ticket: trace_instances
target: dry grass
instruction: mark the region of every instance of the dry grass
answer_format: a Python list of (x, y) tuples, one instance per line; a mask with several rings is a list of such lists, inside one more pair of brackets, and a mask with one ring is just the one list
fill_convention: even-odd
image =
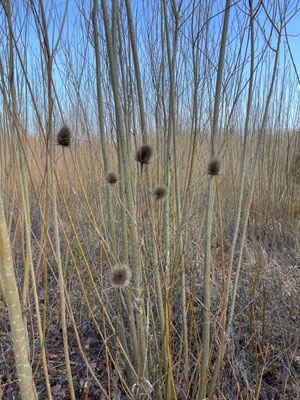
[[(296, 399), (300, 397), (299, 384), (299, 297), (300, 277), (298, 244), (299, 224), (299, 181), (294, 171), (297, 154), (297, 134), (287, 133), (277, 137), (267, 136), (259, 163), (255, 193), (251, 209), (246, 247), (230, 344), (225, 354), (223, 373), (214, 399)], [(97, 377), (115, 399), (124, 393), (114, 366), (108, 361), (106, 349), (93, 319), (97, 321), (107, 339), (115, 358), (120, 360), (118, 347), (111, 337), (112, 333), (105, 318), (89, 276), (83, 256), (90, 268), (100, 295), (114, 323), (117, 323), (117, 309), (119, 305), (110, 281), (111, 266), (115, 264), (102, 237), (107, 238), (106, 220), (107, 216), (104, 193), (106, 178), (104, 173), (99, 139), (95, 137), (89, 142), (80, 140), (69, 148), (57, 148), (55, 168), (70, 213), (69, 218), (60, 195), (58, 202), (62, 255), (66, 285), (83, 348)], [(45, 261), (48, 268), (48, 296), (46, 330), (46, 352), (54, 398), (69, 399), (59, 318), (60, 307), (55, 258), (49, 246), (45, 260), (43, 228), (39, 205), (43, 209), (45, 194), (45, 146), (41, 138), (27, 137), (28, 151), (27, 164), (29, 180), (33, 261), (36, 272), (41, 309), (45, 300)], [(188, 312), (191, 383), (197, 374), (201, 326), (201, 308), (203, 272), (203, 254), (205, 194), (209, 148), (208, 139), (199, 137), (196, 163), (183, 224), (184, 268), (186, 272)], [(11, 145), (9, 140), (1, 159), (1, 182), (10, 229), (11, 243), (19, 284), (22, 285), (24, 258), (24, 224), (20, 188)], [(226, 141), (220, 154), (221, 166), (218, 178), (222, 204), (225, 264), (230, 246), (237, 203), (237, 189), (242, 141), (238, 135), (232, 134)], [(138, 163), (134, 161), (136, 153), (132, 150), (132, 185), (135, 196), (136, 215), (132, 216), (139, 226), (139, 252), (142, 262), (144, 279), (151, 298), (155, 294), (154, 275), (155, 266), (147, 252), (147, 242), (150, 230), (154, 230), (158, 249), (162, 248), (160, 233), (163, 202), (156, 202), (152, 211), (153, 220), (149, 220), (149, 213), (143, 200)], [(170, 301), (172, 334), (171, 347), (173, 355), (175, 384), (178, 389), (178, 399), (185, 399), (182, 371), (182, 347), (179, 287), (181, 259), (175, 259), (171, 276), (171, 294)], [(217, 207), (214, 216), (212, 254), (212, 305), (214, 341), (218, 344), (220, 337), (218, 324), (222, 294), (222, 259)], [(70, 316), (68, 322), (71, 364), (77, 398), (99, 399), (100, 393), (81, 358)], [(13, 358), (5, 306), (2, 297), (1, 302), (0, 342), (1, 346), (0, 372), (4, 399), (10, 399), (16, 392)], [(39, 356), (39, 346), (34, 307), (30, 295), (26, 310), (28, 322), (33, 368), (37, 367)], [(183, 191), (187, 163), (186, 134), (178, 137), (180, 186)], [(153, 139), (154, 156), (147, 167), (153, 187), (165, 183), (157, 178), (158, 168), (163, 156)], [(116, 184), (112, 187), (115, 224), (118, 229), (121, 205)], [(176, 218), (174, 189), (172, 181), (168, 191), (171, 202), (171, 227), (175, 232)], [(42, 370), (38, 369), (36, 383), (41, 399), (46, 398)], [(256, 140), (254, 136), (249, 144), (247, 164), (250, 169)], [(117, 171), (117, 158), (113, 145), (110, 151), (111, 170)], [(148, 346), (155, 353), (160, 351), (153, 335)], [(161, 277), (165, 278), (163, 266), (165, 255), (162, 251), (159, 266)], [(53, 227), (50, 219), (49, 238), (53, 240)], [(125, 374), (124, 362), (119, 360), (119, 369)], [(123, 240), (119, 230), (117, 235), (118, 247)], [(71, 227), (70, 218), (74, 224), (77, 240)], [(154, 307), (151, 318), (155, 320), (157, 311)], [(249, 183), (246, 175), (246, 194)], [(91, 217), (89, 205), (96, 220)], [(125, 315), (125, 331), (128, 328)], [(286, 150), (289, 143), (289, 158)]]

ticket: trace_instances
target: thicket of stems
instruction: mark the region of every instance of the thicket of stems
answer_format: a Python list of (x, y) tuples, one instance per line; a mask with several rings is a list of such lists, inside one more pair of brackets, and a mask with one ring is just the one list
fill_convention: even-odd
[[(53, 397), (53, 381), (48, 352), (49, 329), (54, 320), (61, 328), (64, 368), (71, 400), (78, 397), (72, 356), (77, 350), (91, 385), (97, 385), (104, 398), (159, 399), (213, 399), (220, 387), (223, 363), (229, 363), (238, 300), (238, 290), (247, 286), (241, 278), (247, 274), (242, 268), (247, 240), (256, 229), (267, 230), (269, 221), (287, 214), (291, 229), (295, 229), (298, 210), (296, 205), (299, 174), (297, 167), (299, 140), (295, 127), (299, 122), (299, 102), (287, 109), (296, 92), (295, 60), (281, 60), (282, 38), (297, 10), (297, 3), (276, 1), (276, 8), (265, 2), (245, 2), (245, 11), (229, 0), (223, 3), (165, 0), (147, 3), (94, 0), (91, 5), (39, 1), (13, 8), (8, 0), (1, 1), (2, 37), (0, 59), (0, 158), (1, 171), (0, 210), (0, 281), (8, 311), (21, 400), (40, 398), (38, 380), (42, 376), (49, 400)], [(258, 294), (259, 272), (255, 271), (252, 289), (250, 323), (256, 367), (255, 399), (260, 395), (265, 371), (272, 366), (265, 343), (267, 296), (263, 295), (261, 314), (257, 313), (252, 303)], [(91, 358), (83, 327), (88, 327), (102, 347), (99, 356), (105, 372), (100, 375)], [(71, 135), (64, 147), (56, 138), (61, 126), (67, 126)], [(139, 156), (140, 146), (148, 146), (152, 156), (144, 162)], [(259, 235), (258, 269), (262, 271), (263, 246)], [(219, 172), (208, 165), (213, 159), (222, 166)], [(261, 342), (256, 322), (259, 314), (262, 326)], [(161, 196), (155, 194), (158, 187), (162, 187)], [(33, 56), (32, 44), (39, 50)], [(237, 376), (234, 364), (231, 375)], [(121, 265), (119, 276), (113, 275)], [(70, 349), (76, 341), (76, 351)]]

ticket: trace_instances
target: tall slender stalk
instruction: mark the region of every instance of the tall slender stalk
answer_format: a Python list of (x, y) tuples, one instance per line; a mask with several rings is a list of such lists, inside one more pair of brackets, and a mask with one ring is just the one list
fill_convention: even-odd
[[(14, 39), (12, 25), (10, 0), (8, 0), (5, 7), (6, 14), (9, 28), (10, 56), (10, 82), (11, 108), (10, 112), (12, 117), (14, 130), (18, 139), (19, 159), (17, 163), (19, 171), (23, 206), (23, 210), (25, 221), (26, 252), (25, 259), (25, 265), (23, 289), (23, 297), (22, 301), (24, 309), (26, 304), (27, 300), (30, 277), (30, 273), (31, 275), (33, 292), (37, 317), (37, 322), (41, 346), (41, 354), (43, 361), (44, 374), (46, 383), (47, 391), (50, 400), (52, 399), (51, 389), (46, 357), (43, 332), (40, 312), (40, 308), (37, 289), (35, 272), (33, 263), (31, 243), (31, 221), (27, 174), (25, 163), (27, 155), (26, 149), (27, 145), (26, 140), (23, 140), (22, 135), (22, 129), (19, 116), (14, 75), (14, 56), (13, 52), (14, 44)], [(24, 326), (27, 325), (26, 315), (24, 313)]]
[(130, 41), (132, 50), (135, 73), (139, 103), (140, 113), (141, 128), (141, 132), (142, 138), (144, 143), (147, 143), (147, 133), (144, 103), (141, 76), (137, 49), (136, 40), (134, 29), (132, 12), (131, 7), (130, 0), (125, 0), (126, 8), (127, 12), (128, 26), (130, 37)]
[[(251, 53), (248, 96), (244, 132), (244, 136), (242, 156), (241, 175), (239, 185), (239, 195), (233, 236), (230, 251), (228, 264), (227, 283), (224, 303), (223, 307), (224, 319), (227, 312), (227, 309), (231, 285), (230, 285), (232, 273), (234, 255), (236, 243), (240, 226), (240, 220), (242, 208), (242, 204), (244, 189), (244, 183), (246, 171), (246, 158), (249, 129), (249, 123), (251, 108), (253, 91), (254, 69), (254, 24), (253, 15), (252, 0), (249, 0), (250, 14), (249, 12), (250, 21)], [(211, 397), (215, 387), (220, 371), (222, 360), (226, 345), (222, 343), (219, 348), (215, 368), (209, 390), (209, 397)]]
[(245, 245), (246, 234), (248, 223), (249, 214), (255, 185), (255, 181), (258, 165), (258, 160), (260, 153), (261, 147), (265, 132), (268, 118), (269, 114), (269, 109), (275, 83), (278, 65), (279, 55), (283, 25), (283, 23), (281, 20), (281, 25), (278, 33), (278, 37), (277, 44), (275, 52), (276, 52), (273, 69), (270, 87), (268, 92), (263, 118), (259, 132), (259, 135), (256, 147), (254, 160), (250, 178), (250, 186), (246, 203), (244, 216), (242, 224), (241, 241), (239, 252), (239, 257), (237, 265), (233, 289), (229, 315), (228, 319), (227, 328), (227, 335), (230, 331), (234, 312), (238, 283), (239, 283), (239, 276), (242, 263), (244, 245)]
[[(211, 257), (211, 243), (212, 221), (212, 214), (214, 203), (214, 187), (212, 183), (214, 176), (209, 174), (208, 183), (206, 205), (206, 218), (205, 233), (206, 237), (205, 250), (204, 273), (204, 287), (203, 310), (203, 326), (202, 341), (201, 364), (201, 378), (199, 396), (199, 400), (203, 400), (206, 396), (207, 384), (207, 378), (209, 358), (210, 348), (210, 312), (211, 296), (210, 287)], [(215, 158), (218, 144), (218, 127), (221, 90), (226, 43), (231, 4), (231, 0), (227, 0), (226, 2), (224, 19), (217, 74), (216, 91), (215, 90), (214, 106), (213, 121), (211, 139), (211, 159)]]
[[(134, 205), (129, 172), (128, 155), (126, 149), (125, 136), (122, 118), (122, 114), (119, 93), (119, 87), (117, 69), (117, 61), (114, 56), (112, 40), (106, 1), (105, 0), (101, 0), (102, 9), (105, 28), (105, 32), (110, 69), (111, 81), (113, 91), (115, 111), (118, 143), (118, 150), (120, 153), (123, 169), (121, 179), (124, 180), (126, 199), (126, 205), (131, 216), (134, 216)], [(135, 294), (137, 301), (142, 301), (143, 297), (142, 280), (142, 276), (139, 256), (138, 255), (137, 236), (136, 227), (133, 220), (129, 217), (127, 220), (130, 238), (132, 265), (133, 263)], [(144, 316), (142, 312), (137, 312), (137, 321), (138, 343), (134, 343), (134, 338), (132, 338), (132, 344), (135, 350), (136, 355), (138, 359), (138, 368), (139, 374), (148, 375), (146, 361), (146, 356), (145, 352), (146, 348), (144, 327), (143, 322)], [(122, 234), (127, 235), (126, 230)]]
[(59, 33), (57, 41), (51, 52), (48, 35), (48, 31), (44, 7), (42, 0), (39, 0), (39, 6), (41, 18), (41, 24), (43, 32), (43, 47), (46, 64), (47, 78), (47, 97), (48, 105), (47, 126), (46, 130), (49, 143), (49, 158), (50, 164), (51, 190), (53, 209), (53, 217), (54, 229), (55, 247), (56, 259), (59, 277), (59, 284), (61, 308), (61, 318), (63, 337), (65, 360), (71, 399), (75, 400), (75, 394), (71, 368), (69, 354), (68, 339), (66, 315), (66, 308), (65, 289), (64, 274), (62, 266), (60, 243), (59, 229), (58, 229), (56, 184), (54, 171), (55, 167), (55, 154), (56, 138), (53, 127), (53, 110), (54, 104), (52, 94), (52, 87), (53, 83), (52, 76), (53, 59), (59, 43), (61, 34), (64, 24), (68, 6), (68, 2), (66, 3), (64, 17)]
[[(98, 24), (97, 20), (98, 4), (98, 0), (94, 0), (92, 12), (92, 17), (94, 40), (94, 44), (96, 64), (96, 71), (97, 93), (98, 117), (100, 132), (100, 136), (105, 175), (110, 171), (109, 164), (109, 159), (107, 149), (107, 142), (105, 132), (104, 118), (103, 101), (102, 91), (101, 76), (101, 69), (100, 54), (99, 43)], [(108, 229), (110, 236), (110, 241), (115, 252), (116, 250), (116, 238), (115, 227), (113, 221), (112, 198), (111, 190), (108, 182), (106, 185), (106, 202), (108, 213)]]
[(35, 393), (31, 366), (29, 360), (27, 336), (26, 332), (27, 328), (24, 324), (22, 313), (21, 306), (11, 254), (9, 238), (6, 224), (1, 189), (0, 192), (0, 274), (4, 292), (5, 299), (8, 307), (9, 317), (10, 321), (16, 366), (21, 398), (23, 400), (33, 400), (36, 398)]
[[(171, 173), (172, 169), (171, 156), (171, 142), (173, 136), (173, 144), (174, 146), (175, 134), (175, 119), (174, 110), (175, 104), (174, 59), (171, 55), (171, 50), (169, 26), (169, 20), (167, 10), (166, 0), (162, 0), (162, 4), (164, 20), (164, 32), (166, 39), (167, 54), (168, 58), (170, 86), (169, 99), (169, 105), (168, 128), (165, 137), (164, 173), (164, 180), (167, 186), (171, 189)], [(171, 258), (170, 253), (170, 233), (169, 229), (170, 201), (170, 196), (168, 196), (165, 202), (164, 206), (164, 249), (166, 257), (166, 270), (165, 289), (166, 293), (165, 328), (165, 344), (167, 351), (168, 358), (167, 359), (168, 364), (166, 366), (168, 374), (167, 377), (165, 395), (167, 399), (171, 398), (173, 389), (174, 392), (173, 362), (170, 347), (170, 335), (171, 329), (170, 320), (171, 316), (170, 295)], [(173, 168), (178, 168), (173, 159), (173, 161)], [(177, 42), (175, 39), (175, 47), (174, 52), (176, 55), (176, 48)], [(173, 157), (176, 150), (173, 147)], [(175, 179), (176, 191), (178, 187), (176, 186), (177, 179)], [(176, 203), (178, 206), (178, 198), (176, 197)]]

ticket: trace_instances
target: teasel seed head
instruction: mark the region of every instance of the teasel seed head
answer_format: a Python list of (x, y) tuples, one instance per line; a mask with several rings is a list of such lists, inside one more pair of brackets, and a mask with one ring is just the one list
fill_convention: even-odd
[(136, 158), (135, 156), (136, 161), (142, 164), (149, 164), (150, 160), (152, 156), (153, 151), (151, 146), (147, 145), (143, 145), (137, 150), (136, 154)]
[(69, 128), (65, 125), (59, 130), (59, 131), (57, 135), (57, 144), (64, 147), (69, 147), (71, 143), (71, 133)]
[(162, 198), (166, 197), (167, 193), (167, 187), (163, 185), (162, 185), (155, 187), (153, 193), (157, 200), (164, 199)]
[(216, 159), (215, 160), (211, 160), (208, 165), (208, 174), (210, 175), (217, 176), (220, 170), (220, 161)]
[(130, 268), (125, 264), (116, 264), (112, 269), (110, 275), (111, 282), (114, 287), (123, 288), (129, 284), (132, 274)]
[(106, 176), (106, 179), (108, 183), (112, 185), (116, 183), (118, 180), (117, 174), (114, 172), (108, 172)]

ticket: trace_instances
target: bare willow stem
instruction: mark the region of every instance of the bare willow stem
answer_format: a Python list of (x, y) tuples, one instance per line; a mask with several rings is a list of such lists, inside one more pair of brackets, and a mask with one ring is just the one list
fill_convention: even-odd
[[(126, 151), (125, 135), (124, 131), (119, 93), (119, 87), (117, 69), (117, 63), (114, 56), (112, 40), (106, 1), (105, 0), (101, 0), (108, 54), (109, 60), (111, 80), (114, 98), (115, 112), (117, 129), (118, 147), (122, 157), (123, 177), (124, 181), (127, 207), (131, 215), (135, 215), (129, 170), (128, 155)], [(127, 221), (130, 238), (131, 254), (134, 274), (135, 292), (136, 298), (142, 300), (143, 296), (142, 279), (141, 267), (138, 252), (137, 235), (136, 228), (130, 217)], [(143, 312), (138, 312), (136, 316), (137, 322), (138, 343), (132, 342), (134, 350), (135, 357), (138, 361), (138, 370), (140, 373), (144, 369), (146, 377), (148, 374), (148, 369), (146, 365), (146, 356), (145, 352), (146, 348), (145, 338), (145, 334), (143, 326), (143, 321), (144, 317)], [(123, 234), (125, 235), (128, 233), (124, 231)]]
[(250, 186), (247, 199), (244, 216), (242, 225), (241, 240), (239, 255), (236, 271), (231, 303), (227, 326), (227, 334), (229, 333), (231, 326), (234, 312), (237, 289), (239, 281), (239, 276), (242, 263), (243, 251), (245, 243), (248, 221), (252, 199), (254, 191), (255, 183), (255, 179), (258, 166), (258, 159), (260, 152), (261, 146), (265, 132), (267, 122), (269, 114), (269, 108), (276, 78), (277, 70), (278, 66), (279, 54), (281, 42), (282, 31), (283, 27), (281, 21), (281, 24), (278, 36), (276, 51), (271, 82), (266, 102), (263, 118), (260, 129), (259, 136), (256, 148), (251, 175), (250, 182)]
[[(244, 137), (242, 157), (241, 174), (239, 186), (239, 194), (238, 203), (233, 236), (230, 251), (228, 265), (227, 282), (224, 306), (224, 322), (227, 310), (231, 284), (230, 285), (231, 280), (236, 243), (240, 226), (240, 220), (242, 209), (242, 204), (244, 189), (244, 183), (246, 171), (246, 156), (248, 140), (249, 122), (252, 101), (254, 72), (254, 26), (252, 4), (252, 0), (249, 0), (250, 12), (250, 24), (251, 50), (251, 55), (250, 74), (248, 94), (246, 117), (244, 131)], [(209, 390), (209, 397), (211, 397), (214, 391), (219, 376), (223, 355), (226, 347), (226, 343), (222, 344), (218, 350), (217, 358), (215, 368)]]
[(5, 299), (7, 303), (11, 328), (15, 359), (16, 359), (16, 366), (20, 390), (20, 393), (22, 400), (35, 400), (35, 395), (31, 366), (29, 360), (28, 345), (26, 331), (27, 327), (25, 327), (22, 314), (20, 301), (12, 259), (9, 240), (5, 218), (1, 190), (0, 193), (0, 275), (3, 286)]
[[(105, 175), (110, 171), (109, 164), (110, 166), (107, 148), (107, 142), (105, 133), (104, 116), (103, 101), (101, 79), (101, 66), (100, 57), (99, 38), (97, 17), (98, 7), (98, 0), (94, 0), (92, 12), (92, 16), (94, 39), (94, 43), (96, 63), (96, 71), (97, 93), (98, 117), (100, 132), (100, 137), (104, 167)], [(116, 251), (116, 236), (115, 227), (113, 221), (112, 198), (111, 191), (108, 182), (106, 185), (106, 201), (108, 213), (108, 229), (110, 236), (110, 240), (115, 253)]]
[[(65, 285), (61, 258), (60, 241), (59, 231), (58, 227), (56, 185), (54, 170), (56, 137), (53, 128), (53, 110), (54, 104), (52, 96), (52, 74), (53, 58), (59, 42), (64, 23), (64, 19), (60, 29), (58, 39), (52, 50), (51, 51), (48, 35), (48, 31), (44, 7), (42, 0), (40, 0), (39, 3), (44, 42), (42, 43), (44, 50), (44, 54), (46, 62), (47, 74), (47, 92), (48, 102), (47, 135), (49, 143), (50, 170), (52, 194), (53, 214), (54, 229), (55, 245), (56, 259), (59, 277), (59, 284), (61, 307), (61, 318), (66, 369), (67, 373), (71, 399), (75, 400), (75, 393), (70, 361), (69, 353), (66, 314)], [(65, 7), (65, 16), (68, 5), (68, 0)]]
[[(204, 273), (203, 325), (202, 342), (201, 365), (201, 379), (199, 396), (199, 400), (203, 400), (206, 396), (208, 367), (210, 348), (210, 305), (211, 301), (210, 286), (211, 258), (211, 243), (212, 221), (212, 213), (214, 202), (214, 186), (212, 185), (213, 175), (209, 175), (208, 180), (208, 184), (206, 204), (206, 222), (205, 231), (206, 237), (205, 250)], [(211, 159), (215, 158), (218, 139), (218, 128), (219, 112), (221, 93), (221, 89), (225, 52), (231, 4), (231, 0), (227, 0), (226, 2), (220, 51), (215, 96), (214, 106), (213, 121), (211, 140)]]

